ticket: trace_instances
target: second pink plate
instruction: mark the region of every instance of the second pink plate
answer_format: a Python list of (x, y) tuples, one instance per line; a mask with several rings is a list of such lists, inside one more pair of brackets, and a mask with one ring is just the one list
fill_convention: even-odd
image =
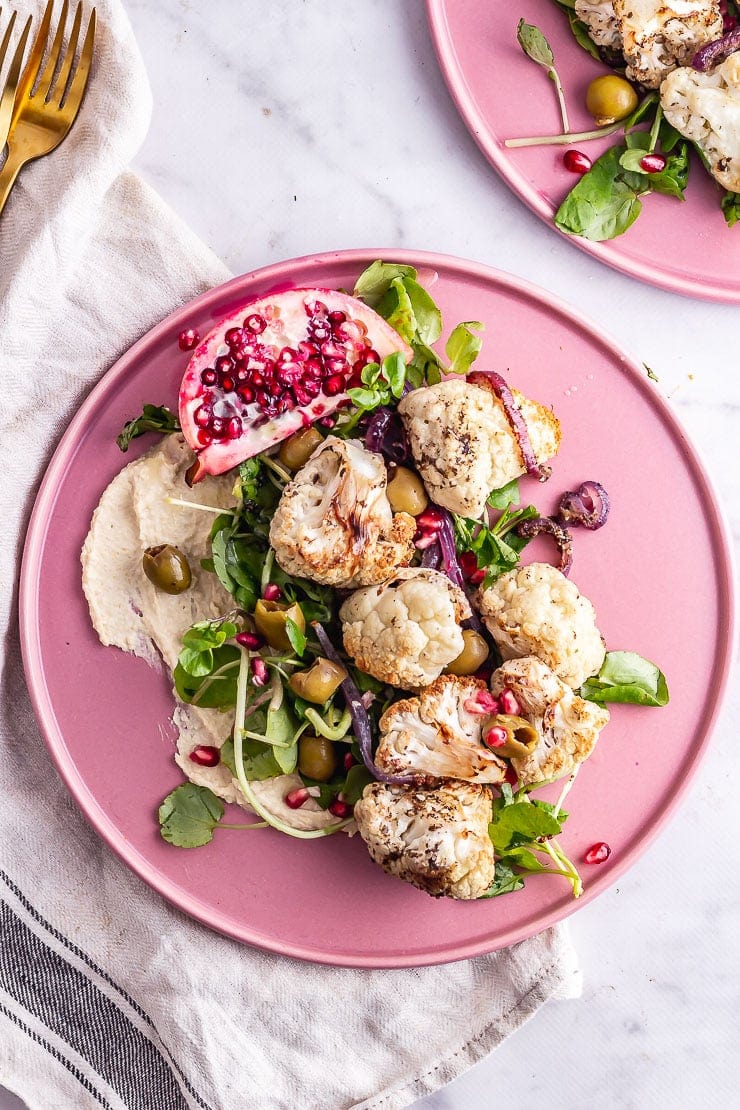
[[(585, 92), (590, 80), (608, 70), (577, 45), (569, 29), (566, 16), (551, 0), (523, 0), (517, 5), (469, 0), (427, 0), (429, 23), (443, 73), (457, 107), (480, 148), (513, 191), (554, 230), (553, 215), (578, 178), (563, 167), (563, 145), (509, 150), (503, 144), (508, 138), (556, 134), (562, 129), (554, 88), (545, 71), (524, 56), (515, 38), (520, 17), (540, 27), (550, 42), (567, 97), (572, 130), (580, 133), (595, 126), (585, 109)], [(720, 190), (694, 158), (684, 203), (657, 194), (644, 197), (642, 214), (627, 232), (614, 240), (598, 243), (574, 236), (566, 236), (573, 244), (620, 271), (673, 292), (733, 304), (740, 303), (740, 225), (730, 230), (719, 207)], [(581, 147), (593, 160), (620, 137), (616, 135)]]
[[(461, 959), (514, 943), (563, 918), (602, 892), (637, 858), (677, 804), (708, 742), (725, 683), (731, 644), (732, 578), (724, 531), (707, 477), (674, 417), (638, 366), (567, 306), (539, 289), (486, 267), (442, 256), (401, 251), (353, 251), (289, 261), (239, 278), (206, 293), (156, 326), (113, 366), (82, 405), (54, 455), (36, 501), (24, 551), (20, 603), (23, 652), (28, 682), (46, 743), (71, 794), (92, 825), (126, 864), (179, 909), (231, 937), (283, 954), (339, 965), (400, 968)], [(274, 289), (293, 286), (352, 287), (358, 274), (377, 256), (436, 270), (440, 278), (433, 288), (449, 331), (459, 320), (481, 320), (486, 326), (481, 368), (499, 369), (522, 391), (553, 407), (562, 424), (563, 444), (548, 485), (522, 481), (522, 494), (549, 514), (564, 491), (589, 478), (603, 482), (612, 497), (612, 515), (603, 531), (575, 535), (573, 579), (594, 604), (609, 647), (633, 649), (658, 662), (667, 675), (672, 701), (664, 710), (617, 706), (592, 758), (585, 764), (567, 802), (570, 815), (562, 843), (576, 861), (594, 841), (609, 841), (613, 855), (602, 867), (583, 867), (586, 894), (577, 903), (559, 878), (532, 876), (518, 893), (483, 902), (437, 901), (380, 871), (356, 837), (300, 842), (269, 829), (257, 832), (219, 831), (210, 845), (192, 850), (173, 849), (159, 837), (155, 815), (160, 800), (182, 780), (175, 765), (170, 682), (140, 660), (98, 643), (81, 590), (79, 552), (101, 491), (122, 466), (153, 443), (138, 440), (124, 457), (114, 443), (121, 425), (147, 402), (174, 405), (186, 357), (177, 349), (177, 334), (188, 325), (204, 332), (249, 300)], [(533, 555), (552, 556), (542, 540)]]

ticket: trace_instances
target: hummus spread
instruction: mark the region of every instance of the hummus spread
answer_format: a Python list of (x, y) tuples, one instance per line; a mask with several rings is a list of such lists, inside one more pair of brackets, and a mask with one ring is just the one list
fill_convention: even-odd
[[(137, 655), (159, 669), (163, 661), (171, 672), (177, 663), (183, 633), (196, 621), (216, 619), (232, 611), (235, 603), (212, 572), (202, 570), (200, 560), (209, 557), (209, 532), (215, 516), (199, 509), (169, 504), (167, 496), (220, 508), (233, 507), (233, 476), (206, 477), (194, 490), (187, 486), (184, 476), (194, 457), (181, 435), (170, 435), (141, 457), (126, 466), (106, 488), (95, 511), (81, 554), (83, 588), (94, 627), (102, 643)], [(237, 783), (224, 763), (204, 768), (188, 758), (195, 747), (205, 744), (220, 748), (233, 731), (234, 710), (201, 709), (178, 701), (172, 717), (179, 734), (175, 762), (193, 783), (207, 787), (224, 800), (249, 808)], [(294, 828), (317, 829), (336, 821), (310, 798), (298, 811), (285, 806), (284, 795), (303, 783), (296, 773), (252, 784), (252, 789), (266, 808)], [(143, 573), (142, 558), (145, 548), (166, 542), (179, 548), (187, 558), (193, 575), (190, 589), (173, 596), (156, 588)]]

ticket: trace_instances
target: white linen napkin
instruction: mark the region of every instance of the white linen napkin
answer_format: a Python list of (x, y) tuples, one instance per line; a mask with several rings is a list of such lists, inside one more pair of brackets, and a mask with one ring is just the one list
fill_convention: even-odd
[(243, 946), (209, 931), (171, 908), (113, 855), (74, 808), (43, 746), (26, 690), (19, 651), (16, 584), (24, 531), (37, 485), (56, 442), (86, 391), (131, 343), (178, 305), (229, 276), (224, 266), (140, 180), (124, 170), (146, 133), (151, 106), (147, 79), (126, 17), (118, 0), (98, 0), (99, 34), (95, 70), (80, 118), (62, 148), (24, 171), (0, 222), (0, 446), (3, 479), (0, 485), (0, 616), (5, 637), (0, 702), (0, 1051), (0, 1081), (34, 1109), (100, 1106), (144, 1110), (286, 1108), (402, 1107), (448, 1082), (492, 1050), (550, 998), (578, 995), (581, 977), (565, 930), (562, 926), (500, 953), (452, 965), (407, 971), (358, 971), (303, 964)]

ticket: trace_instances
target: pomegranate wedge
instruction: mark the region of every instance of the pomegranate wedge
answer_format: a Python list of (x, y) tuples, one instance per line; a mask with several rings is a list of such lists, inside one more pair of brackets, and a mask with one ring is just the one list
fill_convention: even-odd
[(192, 485), (207, 474), (217, 475), (290, 436), (295, 431), (336, 410), (347, 398), (347, 386), (360, 385), (359, 374), (364, 366), (399, 351), (409, 360), (414, 352), (380, 316), (359, 300), (331, 290), (295, 289), (253, 301), (224, 321), (197, 346), (189, 362), (180, 387), (179, 416), (183, 434), (198, 457), (188, 476)]

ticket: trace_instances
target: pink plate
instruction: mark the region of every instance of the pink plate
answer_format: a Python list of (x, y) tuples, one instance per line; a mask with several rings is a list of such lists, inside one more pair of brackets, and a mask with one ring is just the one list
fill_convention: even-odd
[[(116, 363), (83, 404), (56, 451), (39, 493), (27, 537), (22, 572), (20, 609), (25, 668), (37, 715), (51, 754), (76, 803), (104, 839), (137, 874), (183, 911), (229, 936), (279, 953), (337, 965), (398, 968), (456, 960), (512, 944), (563, 918), (604, 890), (636, 859), (672, 811), (694, 772), (711, 733), (725, 683), (731, 646), (732, 576), (724, 528), (706, 475), (673, 415), (639, 368), (566, 305), (536, 287), (486, 267), (433, 254), (350, 251), (282, 263), (234, 280), (197, 298), (157, 326)], [(436, 296), (449, 329), (462, 318), (486, 322), (483, 367), (501, 369), (521, 390), (553, 406), (563, 425), (563, 446), (548, 486), (522, 482), (523, 495), (551, 513), (561, 492), (588, 478), (600, 479), (612, 495), (613, 513), (604, 531), (576, 535), (574, 579), (597, 606), (600, 626), (611, 648), (632, 648), (662, 665), (673, 697), (667, 709), (615, 708), (607, 730), (571, 793), (564, 845), (577, 861), (594, 841), (607, 840), (613, 856), (601, 867), (583, 867), (586, 894), (574, 903), (563, 880), (535, 876), (520, 893), (472, 904), (433, 899), (380, 871), (358, 839), (292, 840), (272, 830), (247, 833), (222, 830), (208, 847), (181, 851), (161, 841), (154, 816), (161, 798), (182, 780), (173, 762), (172, 700), (167, 679), (137, 659), (100, 645), (90, 625), (80, 582), (79, 552), (101, 491), (123, 464), (152, 443), (138, 440), (125, 460), (115, 446), (115, 434), (145, 401), (174, 405), (186, 357), (177, 349), (177, 334), (188, 325), (203, 333), (250, 299), (290, 285), (352, 288), (355, 277), (376, 256), (437, 270)]]
[[(607, 70), (577, 45), (569, 29), (566, 16), (552, 0), (523, 0), (517, 5), (466, 0), (427, 0), (428, 18), (443, 74), (458, 108), (479, 147), (514, 192), (554, 230), (553, 215), (578, 178), (561, 163), (565, 147), (548, 146), (520, 149), (507, 149), (502, 143), (509, 138), (557, 134), (562, 128), (554, 87), (543, 69), (525, 57), (515, 39), (520, 17), (539, 26), (549, 40), (565, 90), (573, 132), (591, 130), (595, 124), (585, 109), (585, 91), (590, 81)], [(644, 197), (642, 214), (624, 236), (598, 244), (576, 236), (567, 236), (574, 244), (618, 270), (673, 292), (733, 304), (740, 302), (740, 229), (729, 230), (720, 209), (718, 187), (694, 158), (684, 203), (659, 195)], [(594, 159), (619, 138), (617, 134), (608, 139), (586, 143), (580, 148)]]

